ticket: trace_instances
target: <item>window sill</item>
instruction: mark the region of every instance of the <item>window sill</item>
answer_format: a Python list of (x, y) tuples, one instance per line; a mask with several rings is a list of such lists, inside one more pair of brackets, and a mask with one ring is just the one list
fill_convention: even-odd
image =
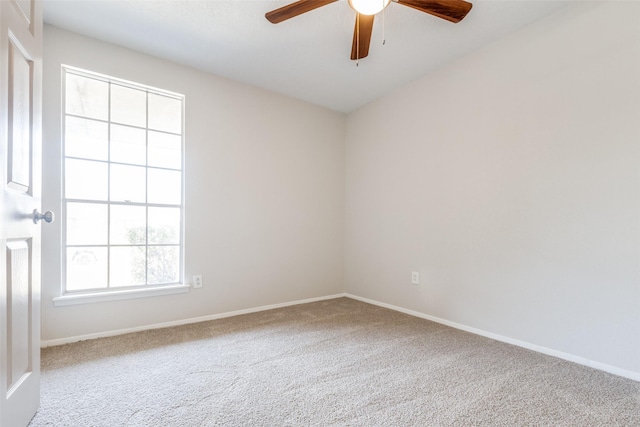
[(140, 289), (132, 289), (104, 292), (98, 292), (79, 294), (69, 294), (53, 298), (54, 306), (63, 306), (92, 303), (140, 298), (146, 297), (184, 293), (189, 291), (190, 285), (180, 284)]

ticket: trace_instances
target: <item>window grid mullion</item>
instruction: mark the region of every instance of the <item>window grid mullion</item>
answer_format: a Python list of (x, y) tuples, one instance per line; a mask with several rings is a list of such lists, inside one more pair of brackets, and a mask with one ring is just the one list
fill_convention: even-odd
[(87, 158), (71, 156), (66, 156), (66, 159), (79, 160), (100, 163), (117, 165), (139, 167), (145, 167), (150, 169), (167, 170), (165, 171), (181, 172), (183, 169), (179, 169), (157, 166), (150, 166), (132, 163), (118, 162), (112, 162), (108, 160), (95, 159), (91, 158)]
[(145, 201), (147, 204), (145, 208), (145, 222), (146, 226), (145, 233), (145, 284), (149, 283), (148, 272), (149, 268), (149, 208), (148, 204), (149, 190), (148, 192), (149, 184), (149, 164), (148, 166), (149, 152), (149, 93), (147, 90), (145, 101), (146, 99), (145, 118), (146, 122), (145, 141)]
[[(178, 260), (177, 282), (173, 280), (167, 284), (180, 283), (183, 273), (183, 262), (182, 255), (183, 251), (184, 189), (180, 189), (180, 204), (149, 203), (149, 181), (150, 177), (149, 154), (149, 119), (150, 93), (180, 100), (182, 105), (180, 133), (156, 130), (160, 133), (179, 136), (181, 141), (180, 152), (181, 164), (179, 169), (163, 167), (152, 167), (156, 169), (179, 172), (182, 185), (184, 180), (183, 166), (184, 162), (184, 97), (153, 91), (132, 83), (124, 86), (145, 92), (145, 127), (123, 124), (123, 126), (145, 130), (145, 156), (144, 165), (139, 165), (120, 162), (112, 162), (112, 131), (113, 85), (123, 85), (116, 80), (101, 76), (95, 77), (89, 72), (76, 71), (63, 66), (63, 72), (88, 79), (105, 82), (107, 86), (107, 121), (91, 117), (68, 113), (65, 106), (63, 116), (66, 124), (66, 117), (74, 117), (107, 124), (107, 161), (85, 157), (68, 157), (75, 160), (90, 161), (106, 164), (106, 187), (107, 191), (106, 200), (72, 199), (67, 199), (65, 183), (66, 177), (66, 127), (63, 127), (65, 137), (62, 150), (64, 167), (62, 176), (63, 194), (63, 205), (65, 218), (64, 225), (64, 244), (65, 252), (64, 259), (67, 259), (68, 248), (78, 248), (87, 247), (106, 248), (106, 290), (113, 290), (112, 275), (113, 259), (112, 247), (139, 247), (139, 244), (113, 244), (111, 237), (113, 212), (113, 206), (145, 206), (145, 216), (144, 233), (145, 237), (144, 246), (144, 285), (118, 286), (114, 287), (118, 289), (141, 287), (149, 284), (149, 268), (150, 244), (149, 215), (151, 207), (179, 209), (178, 243), (159, 243), (154, 245), (160, 247), (171, 247), (178, 248), (179, 253)], [(67, 213), (69, 203), (75, 203), (95, 205), (106, 205), (106, 244), (67, 245)], [(141, 167), (145, 167), (145, 203), (136, 202), (131, 203), (112, 200), (112, 167), (115, 164)], [(63, 105), (65, 105), (69, 89), (65, 85), (64, 90)], [(64, 292), (79, 292), (75, 285), (73, 290), (67, 290), (67, 283), (65, 279)], [(92, 98), (86, 98), (86, 93), (80, 93), (79, 103)], [(68, 259), (64, 268), (66, 280), (68, 276)], [(89, 286), (85, 291), (89, 292), (100, 291)]]
[(107, 169), (107, 199), (108, 201), (107, 218), (107, 289), (111, 289), (111, 214), (111, 86), (112, 88), (111, 82), (107, 82), (109, 88), (108, 92), (107, 137), (107, 158), (108, 162)]
[(128, 206), (144, 206), (166, 208), (180, 208), (181, 206), (177, 204), (171, 204), (149, 203), (146, 204), (141, 202), (129, 202), (113, 201), (111, 202), (104, 200), (78, 199), (68, 198), (70, 199), (66, 199), (66, 202), (73, 203), (101, 204), (106, 204)]
[[(111, 122), (109, 119), (105, 120), (93, 117), (84, 116), (76, 114), (70, 113), (65, 113), (65, 115), (69, 117), (82, 119), (95, 122), (107, 124), (113, 123), (119, 126), (125, 127), (142, 130), (146, 130), (147, 129), (151, 131), (163, 134), (175, 136), (182, 136), (182, 134), (164, 130), (149, 128), (148, 125), (144, 127), (131, 124), (127, 123)], [(148, 96), (149, 92), (146, 92)]]

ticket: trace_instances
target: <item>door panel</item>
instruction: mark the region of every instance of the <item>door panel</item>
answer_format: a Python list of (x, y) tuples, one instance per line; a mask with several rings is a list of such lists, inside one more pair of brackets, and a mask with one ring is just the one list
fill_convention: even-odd
[(40, 209), (41, 134), (42, 2), (30, 0), (0, 0), (0, 426), (21, 427), (27, 425), (39, 407), (40, 375), (40, 224), (34, 224), (33, 212)]
[(25, 57), (20, 48), (16, 45), (14, 40), (10, 40), (9, 47), (9, 89), (8, 94), (9, 112), (8, 157), (8, 182), (9, 186), (19, 191), (25, 192), (29, 191), (31, 174), (30, 156), (31, 150), (31, 113), (32, 79), (33, 75), (31, 71), (33, 62)]
[(10, 0), (14, 5), (22, 14), (27, 23), (27, 25), (31, 24), (32, 20), (32, 13), (34, 9), (34, 0)]
[(7, 242), (7, 281), (10, 285), (7, 289), (7, 323), (10, 327), (7, 336), (8, 351), (6, 355), (8, 367), (8, 376), (7, 387), (9, 396), (32, 372), (32, 364), (33, 342), (31, 335), (31, 321), (33, 317), (31, 301), (30, 264), (31, 257), (29, 240), (15, 240)]

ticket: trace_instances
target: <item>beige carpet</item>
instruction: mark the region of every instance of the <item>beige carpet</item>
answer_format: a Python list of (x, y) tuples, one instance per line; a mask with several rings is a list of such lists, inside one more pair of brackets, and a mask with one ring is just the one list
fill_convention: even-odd
[(640, 426), (640, 383), (357, 301), (343, 298), (185, 326), (143, 332), (42, 349), (42, 405), (31, 426), (366, 426)]

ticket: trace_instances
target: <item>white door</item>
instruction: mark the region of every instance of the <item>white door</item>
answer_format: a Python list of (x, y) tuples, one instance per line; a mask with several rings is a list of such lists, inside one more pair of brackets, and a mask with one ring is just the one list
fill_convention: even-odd
[(0, 297), (0, 427), (13, 427), (26, 426), (39, 407), (40, 371), (40, 225), (33, 222), (33, 210), (40, 209), (41, 175), (41, 134), (42, 4), (34, 0), (0, 0)]

